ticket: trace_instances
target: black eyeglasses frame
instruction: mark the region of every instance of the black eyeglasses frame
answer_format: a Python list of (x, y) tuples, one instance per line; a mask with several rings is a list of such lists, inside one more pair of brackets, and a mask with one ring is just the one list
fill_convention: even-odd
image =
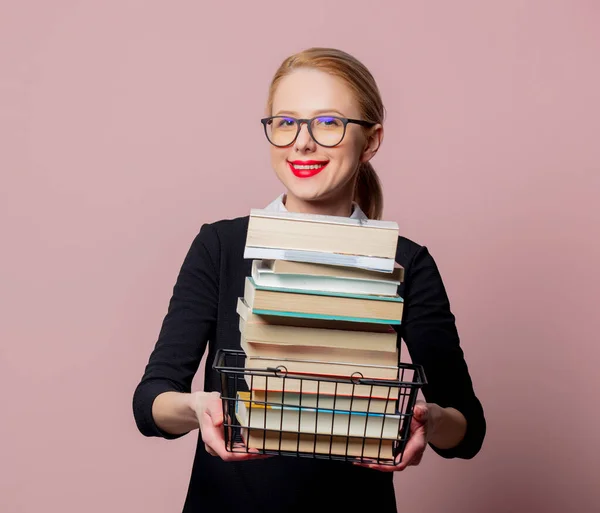
[[(374, 126), (378, 123), (374, 122), (331, 115), (320, 115), (312, 118), (296, 118), (292, 116), (269, 116), (260, 120), (264, 127), (265, 135), (270, 143), (274, 146), (281, 148), (291, 146), (296, 140), (301, 130), (302, 124), (306, 124), (310, 136), (319, 146), (330, 148), (339, 145), (344, 139), (348, 123), (355, 124), (369, 128)], [(343, 124), (343, 132), (340, 141), (332, 145), (325, 145), (317, 141), (312, 132), (311, 124), (314, 120), (320, 118), (331, 118), (340, 120)], [(294, 120), (297, 125), (297, 130), (296, 134), (290, 143), (283, 145), (274, 144), (269, 137), (268, 132), (267, 125), (274, 120), (279, 118)]]

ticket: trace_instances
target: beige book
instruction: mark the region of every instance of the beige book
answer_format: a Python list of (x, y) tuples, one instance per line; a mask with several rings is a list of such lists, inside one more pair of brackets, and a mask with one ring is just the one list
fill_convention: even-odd
[(392, 297), (327, 294), (305, 291), (299, 293), (257, 286), (251, 278), (247, 276), (245, 284), (244, 298), (249, 307), (255, 312), (286, 316), (315, 316), (328, 319), (391, 324), (401, 324), (403, 309), (403, 300), (398, 296)]
[(372, 220), (361, 220), (343, 217), (268, 211), (264, 209), (251, 209), (247, 234), (246, 246), (267, 248), (301, 250), (358, 256), (378, 257), (390, 259), (394, 259), (398, 240), (398, 226), (395, 222)]
[(262, 264), (276, 274), (289, 274), (313, 276), (329, 276), (333, 277), (363, 280), (390, 280), (400, 282), (404, 282), (404, 268), (396, 262), (392, 273), (386, 273), (365, 269), (341, 266), (328, 265), (308, 262), (300, 262), (281, 260), (270, 260), (262, 260)]
[(384, 413), (392, 414), (397, 413), (397, 401), (392, 399), (388, 400), (368, 397), (350, 397), (346, 396), (309, 393), (299, 393), (255, 390), (252, 393), (252, 400), (256, 402), (261, 402), (273, 404), (304, 406), (319, 408), (332, 409), (361, 412)]
[(395, 380), (398, 378), (398, 365), (388, 365), (388, 366), (348, 362), (339, 361), (333, 362), (326, 362), (319, 360), (314, 360), (295, 357), (276, 356), (270, 357), (247, 356), (245, 360), (245, 367), (249, 369), (260, 369), (281, 367), (287, 369), (287, 372), (310, 375), (349, 378), (360, 372), (364, 378)]
[[(276, 375), (254, 374), (251, 372), (245, 372), (244, 378), (249, 389), (254, 390), (281, 392), (312, 393), (352, 397), (362, 397), (366, 398), (371, 397), (386, 400), (395, 400), (399, 398), (399, 388), (394, 385), (378, 384), (358, 384), (354, 382), (328, 381), (322, 380), (315, 376), (310, 376), (312, 379), (299, 379), (291, 377), (276, 377)], [(264, 368), (264, 364), (260, 368)]]
[(240, 316), (239, 323), (240, 333), (247, 339), (257, 343), (280, 345), (285, 346), (289, 345), (311, 347), (335, 348), (352, 350), (367, 349), (375, 351), (395, 351), (397, 343), (397, 335), (395, 331), (388, 333), (362, 332), (328, 329), (308, 328), (251, 322), (247, 322)]
[(262, 333), (265, 342), (282, 343), (290, 336), (309, 344), (313, 337), (327, 339), (336, 347), (345, 347), (343, 340), (347, 337), (349, 347), (360, 347), (366, 342), (373, 344), (372, 348), (376, 350), (391, 350), (396, 346), (397, 334), (391, 325), (382, 323), (360, 322), (313, 318), (290, 317), (274, 315), (255, 314), (242, 297), (238, 298), (236, 310), (240, 317), (240, 327), (252, 325), (252, 329)]
[(354, 457), (377, 458), (390, 460), (394, 458), (393, 449), (395, 441), (389, 440), (380, 440), (364, 438), (341, 437), (322, 435), (288, 433), (284, 432), (247, 428), (241, 428), (242, 437), (248, 448), (263, 450), (297, 452)]
[(345, 412), (340, 410), (318, 409), (309, 407), (283, 406), (251, 402), (249, 392), (238, 392), (236, 403), (236, 417), (243, 427), (288, 431), (295, 431), (311, 434), (376, 438), (382, 438), (394, 440), (399, 438), (401, 415), (357, 412)]
[(240, 339), (241, 347), (249, 357), (257, 357), (281, 359), (301, 359), (332, 363), (338, 362), (346, 364), (351, 363), (391, 367), (398, 367), (398, 351), (395, 347), (393, 351), (377, 351), (362, 349), (333, 348), (324, 346), (313, 346), (270, 344), (248, 340), (243, 334)]

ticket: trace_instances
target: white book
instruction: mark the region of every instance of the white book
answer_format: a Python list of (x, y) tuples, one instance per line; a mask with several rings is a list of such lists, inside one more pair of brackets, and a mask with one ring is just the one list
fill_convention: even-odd
[(252, 209), (250, 213), (244, 256), (247, 259), (264, 259), (287, 260), (364, 268), (386, 272), (393, 272), (398, 238), (398, 226), (395, 222), (344, 217), (285, 212), (277, 212), (264, 209)]
[(358, 412), (350, 412), (319, 408), (287, 406), (274, 406), (249, 401), (249, 392), (238, 392), (236, 403), (236, 417), (243, 427), (317, 434), (393, 439), (398, 439), (401, 415)]
[(273, 210), (265, 209), (251, 209), (250, 214), (251, 217), (258, 217), (279, 219), (296, 220), (327, 224), (354, 226), (383, 229), (397, 232), (399, 228), (398, 224), (392, 221), (378, 220), (326, 215)]
[(301, 274), (275, 273), (271, 267), (262, 260), (254, 260), (252, 264), (252, 277), (257, 285), (286, 289), (307, 290), (319, 290), (325, 292), (332, 292), (351, 293), (369, 295), (394, 296), (398, 293), (399, 280), (374, 279), (346, 278), (334, 276)]
[(377, 271), (385, 273), (390, 273), (394, 270), (395, 258), (371, 257), (337, 253), (332, 253), (303, 250), (272, 248), (246, 245), (243, 255), (245, 259), (258, 259), (283, 260), (331, 265), (340, 266), (353, 267)]
[(286, 406), (300, 406), (351, 411), (358, 411), (376, 413), (385, 413), (392, 414), (396, 413), (397, 400), (392, 399), (388, 400), (378, 398), (334, 395), (310, 393), (283, 392), (277, 391), (264, 391), (256, 390), (252, 392), (253, 400), (259, 402), (280, 404)]

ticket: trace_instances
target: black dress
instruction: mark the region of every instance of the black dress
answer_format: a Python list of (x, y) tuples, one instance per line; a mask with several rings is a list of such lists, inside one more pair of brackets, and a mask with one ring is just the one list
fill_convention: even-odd
[[(248, 216), (203, 225), (193, 242), (181, 268), (157, 342), (133, 398), (133, 410), (138, 429), (145, 435), (178, 438), (159, 429), (153, 421), (151, 405), (158, 394), (168, 391), (190, 392), (191, 383), (208, 344), (208, 355), (205, 373), (205, 391), (220, 391), (220, 376), (211, 367), (218, 348), (240, 349), (239, 319), (236, 309), (237, 298), (244, 296), (244, 281), (251, 271), (251, 261), (243, 258), (248, 222)], [(202, 441), (199, 437), (183, 512), (289, 512), (352, 511), (365, 508), (373, 512), (392, 513), (396, 511), (393, 474), (359, 467), (345, 462), (286, 457), (277, 457), (247, 462), (225, 462), (206, 453)], [(445, 289), (437, 267), (427, 248), (400, 236), (398, 241), (396, 261), (405, 268), (405, 279), (398, 292), (405, 301), (402, 324), (397, 327), (398, 335), (406, 342), (412, 361), (423, 366), (429, 383), (422, 390), (427, 401), (458, 409), (467, 418), (467, 431), (462, 443), (450, 450), (431, 449), (444, 458), (473, 458), (480, 449), (485, 435), (486, 425), (482, 407), (474, 392)]]

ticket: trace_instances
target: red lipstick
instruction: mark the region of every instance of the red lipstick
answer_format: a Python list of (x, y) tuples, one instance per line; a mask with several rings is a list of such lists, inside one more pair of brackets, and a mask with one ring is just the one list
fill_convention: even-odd
[[(329, 161), (321, 161), (311, 160), (303, 161), (297, 160), (295, 161), (288, 161), (288, 164), (292, 172), (296, 177), (301, 178), (309, 178), (314, 176), (321, 172), (325, 168)], [(311, 168), (299, 168), (296, 166), (311, 166)]]

